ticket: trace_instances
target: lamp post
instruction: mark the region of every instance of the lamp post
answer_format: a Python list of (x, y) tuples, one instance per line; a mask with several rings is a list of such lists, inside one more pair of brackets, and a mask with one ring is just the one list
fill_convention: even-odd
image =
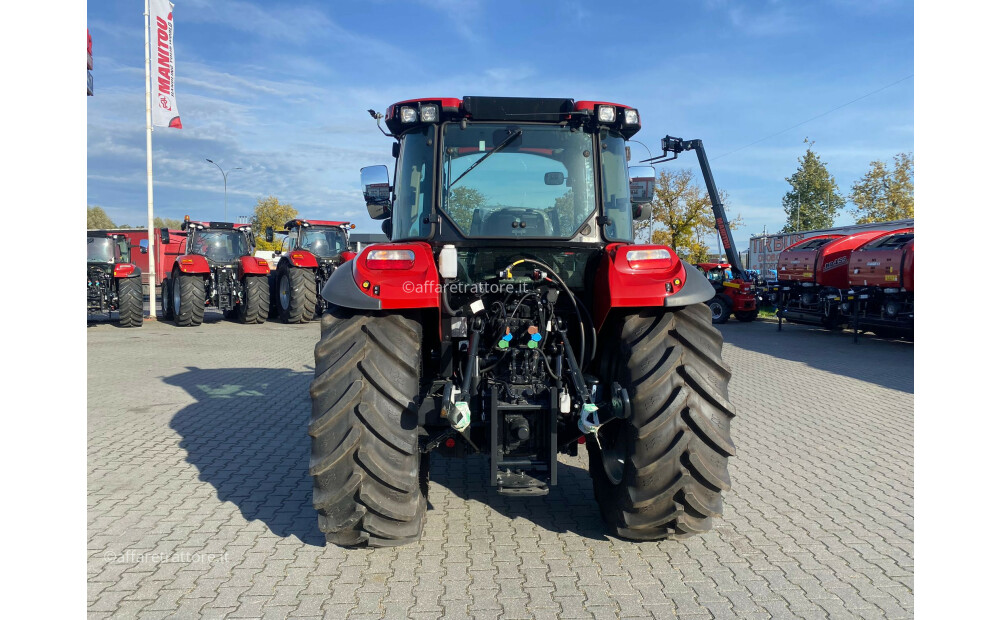
[(228, 208), (227, 181), (227, 177), (228, 173), (236, 170), (240, 170), (243, 168), (238, 167), (230, 169), (228, 172), (224, 171), (220, 165), (210, 159), (206, 158), (206, 161), (215, 165), (219, 168), (222, 173), (224, 181), (224, 216), (223, 220), (227, 222), (228, 216), (227, 217)]

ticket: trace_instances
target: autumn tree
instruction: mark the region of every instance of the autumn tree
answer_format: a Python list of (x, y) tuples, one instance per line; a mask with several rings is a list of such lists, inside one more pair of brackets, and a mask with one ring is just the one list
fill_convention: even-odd
[(448, 213), (455, 222), (465, 231), (470, 231), (474, 210), (485, 208), (486, 198), (481, 192), (473, 188), (460, 187), (449, 190), (448, 200)]
[(881, 161), (871, 161), (869, 171), (859, 180), (851, 186), (851, 200), (855, 207), (852, 212), (858, 224), (863, 224), (912, 218), (914, 213), (913, 157), (911, 153), (900, 153), (894, 156), (894, 165), (892, 171), (888, 170), (887, 164)]
[(181, 220), (168, 218), (154, 217), (154, 228), (158, 229), (163, 228), (167, 228), (173, 230), (177, 230), (181, 228), (182, 222)]
[(265, 240), (265, 228), (270, 227), (276, 230), (283, 229), (285, 224), (298, 215), (298, 211), (291, 204), (283, 204), (275, 197), (270, 195), (265, 198), (258, 198), (254, 210), (254, 214), (251, 221), (251, 227), (256, 239), (256, 247), (260, 250), (275, 250), (280, 249), (280, 242), (276, 241), (269, 243)]
[[(690, 262), (703, 262), (707, 259), (711, 249), (710, 243), (717, 235), (714, 215), (710, 198), (700, 178), (696, 179), (691, 170), (663, 170), (658, 176), (651, 208), (651, 220), (635, 221), (634, 226), (635, 236), (648, 242), (665, 245), (673, 248), (683, 260)], [(730, 221), (730, 229), (736, 229), (742, 225), (742, 219), (738, 216)], [(722, 191), (719, 197), (724, 206), (728, 197)]]
[(833, 227), (836, 213), (845, 206), (845, 199), (840, 195), (835, 179), (830, 174), (825, 164), (812, 149), (813, 142), (806, 141), (809, 145), (805, 155), (799, 158), (799, 168), (786, 180), (792, 188), (783, 196), (782, 205), (787, 217), (786, 223), (781, 232), (792, 232), (802, 230), (813, 230)]
[(102, 208), (98, 206), (87, 207), (87, 229), (112, 229), (116, 228), (115, 224)]

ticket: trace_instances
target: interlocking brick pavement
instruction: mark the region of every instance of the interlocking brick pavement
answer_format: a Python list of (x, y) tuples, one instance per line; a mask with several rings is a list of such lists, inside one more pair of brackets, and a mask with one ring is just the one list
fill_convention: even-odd
[(104, 322), (88, 326), (88, 615), (92, 618), (663, 618), (910, 618), (913, 614), (913, 344), (864, 338), (855, 346), (849, 336), (791, 324), (780, 334), (770, 322), (723, 324), (725, 358), (732, 367), (731, 397), (738, 413), (732, 431), (739, 453), (731, 462), (732, 491), (725, 496), (725, 516), (709, 534), (687, 540), (637, 543), (606, 537), (593, 496), (585, 456), (561, 459), (560, 483), (547, 498), (510, 498), (489, 491), (485, 458), (433, 460), (426, 527), (420, 544), (384, 550), (325, 548), (313, 512), (308, 467), (308, 391), (319, 324), (242, 326), (209, 312), (204, 326), (183, 329), (149, 321), (140, 329), (120, 329)]

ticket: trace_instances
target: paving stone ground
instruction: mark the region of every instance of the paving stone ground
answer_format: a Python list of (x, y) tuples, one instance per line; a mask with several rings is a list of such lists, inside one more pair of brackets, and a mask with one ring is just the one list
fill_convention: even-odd
[(560, 483), (547, 498), (504, 498), (488, 490), (485, 459), (435, 459), (432, 464), (428, 519), (420, 544), (385, 550), (350, 550), (324, 545), (311, 504), (306, 427), (318, 324), (239, 326), (210, 311), (207, 324), (194, 329), (147, 321), (141, 329), (120, 329), (106, 322), (88, 326), (88, 616), (92, 618), (666, 618), (910, 618), (913, 614), (913, 344), (866, 337), (856, 346), (849, 336), (791, 324), (778, 334), (774, 323), (724, 324), (725, 358), (734, 371), (729, 393), (738, 413), (732, 433), (740, 454), (730, 461), (733, 490), (725, 496), (725, 515), (710, 534), (682, 541), (634, 543), (606, 536), (593, 496), (585, 456), (561, 459)]

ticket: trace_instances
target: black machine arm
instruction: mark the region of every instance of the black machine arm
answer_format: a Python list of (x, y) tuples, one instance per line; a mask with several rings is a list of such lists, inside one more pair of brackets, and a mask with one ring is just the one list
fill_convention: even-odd
[(697, 155), (703, 176), (709, 195), (714, 213), (716, 229), (718, 230), (728, 260), (734, 271), (734, 276), (744, 280), (748, 279), (738, 253), (732, 246), (732, 236), (727, 216), (719, 195), (703, 144), (700, 139), (692, 140), (684, 140), (675, 137), (667, 136), (661, 140), (661, 145), (664, 152), (662, 156), (646, 159), (643, 163), (655, 164), (673, 160), (683, 151), (694, 150)]

